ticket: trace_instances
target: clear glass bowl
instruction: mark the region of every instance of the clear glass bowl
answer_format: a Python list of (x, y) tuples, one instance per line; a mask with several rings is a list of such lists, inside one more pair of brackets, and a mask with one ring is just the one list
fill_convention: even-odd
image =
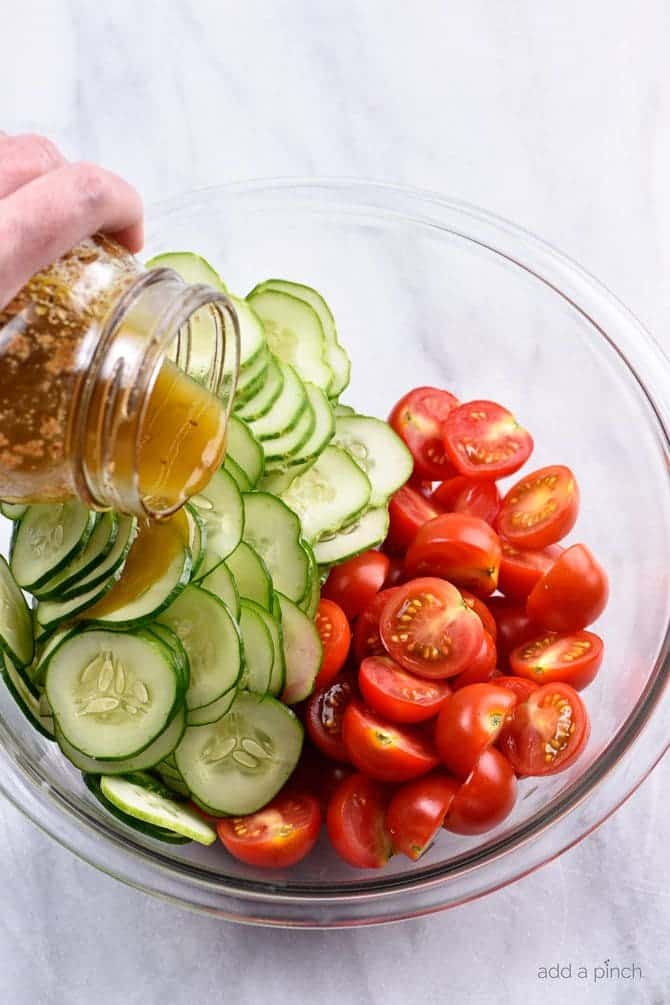
[(341, 337), (353, 359), (353, 379), (344, 399), (368, 412), (384, 416), (395, 399), (415, 384), (433, 384), (453, 389), (459, 396), (500, 398), (533, 432), (537, 446), (532, 463), (565, 462), (575, 468), (582, 491), (582, 514), (571, 539), (587, 541), (610, 573), (613, 594), (599, 628), (608, 650), (601, 673), (586, 695), (594, 726), (587, 751), (571, 770), (548, 779), (523, 781), (515, 812), (496, 830), (475, 839), (442, 833), (430, 852), (415, 866), (398, 855), (382, 872), (358, 872), (335, 860), (325, 841), (298, 867), (288, 872), (259, 872), (233, 861), (220, 847), (175, 849), (142, 838), (102, 812), (56, 747), (31, 730), (4, 690), (0, 693), (0, 788), (31, 820), (89, 863), (133, 886), (223, 918), (253, 923), (311, 927), (356, 925), (404, 918), (452, 906), (493, 890), (533, 870), (585, 836), (624, 801), (664, 753), (670, 738), (670, 704), (667, 699), (670, 593), (670, 479), (668, 474), (669, 362), (634, 317), (617, 300), (577, 266), (528, 233), (473, 208), (422, 193), (376, 184), (329, 181), (269, 181), (200, 191), (159, 207), (149, 222), (147, 255), (168, 249), (195, 249), (215, 263), (232, 290), (243, 293), (268, 276), (292, 277), (321, 289), (334, 309)]

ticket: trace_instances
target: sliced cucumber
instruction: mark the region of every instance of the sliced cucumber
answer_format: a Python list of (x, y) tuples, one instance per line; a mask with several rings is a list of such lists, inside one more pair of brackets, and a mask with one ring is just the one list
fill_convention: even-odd
[(245, 667), (244, 676), (244, 687), (256, 693), (263, 694), (270, 690), (274, 658), (274, 644), (264, 616), (258, 612), (252, 604), (247, 601), (241, 601), (240, 630), (242, 635)]
[(189, 284), (205, 284), (224, 293), (228, 292), (224, 283), (216, 270), (212, 267), (208, 261), (201, 256), (192, 252), (167, 252), (156, 256), (146, 262), (146, 269), (167, 268), (171, 269)]
[(157, 827), (174, 832), (189, 839), (205, 845), (211, 845), (216, 839), (216, 832), (194, 811), (157, 792), (150, 787), (122, 777), (102, 776), (100, 780), (100, 788), (103, 795), (124, 814)]
[(176, 668), (167, 648), (155, 638), (142, 634), (119, 633), (94, 629), (79, 632), (66, 639), (52, 654), (46, 674), (45, 691), (60, 732), (72, 747), (92, 758), (110, 760), (129, 759), (142, 752), (160, 736), (175, 715), (181, 695)]
[(226, 455), (224, 462), (223, 467), (231, 476), (235, 482), (240, 492), (247, 492), (252, 490), (253, 486), (244, 471), (230, 455)]
[(280, 362), (279, 367), (283, 375), (284, 385), (282, 393), (268, 412), (257, 420), (249, 422), (249, 426), (255, 437), (261, 441), (278, 437), (294, 428), (308, 402), (305, 386), (294, 369), (284, 363)]
[(39, 504), (30, 506), (15, 528), (11, 546), (10, 567), (18, 585), (23, 588), (33, 590), (43, 585), (85, 548), (98, 516), (76, 501), (56, 504)]
[(308, 399), (304, 408), (295, 425), (289, 430), (277, 437), (268, 438), (263, 441), (263, 447), (267, 464), (278, 463), (284, 463), (287, 458), (300, 454), (315, 428), (316, 418), (314, 411)]
[(406, 446), (386, 422), (375, 418), (357, 415), (337, 416), (335, 435), (332, 443), (347, 451), (369, 478), (372, 488), (369, 504), (373, 507), (383, 506), (394, 492), (402, 486), (411, 476), (413, 468), (412, 456)]
[(328, 565), (341, 562), (364, 551), (378, 546), (385, 540), (388, 530), (389, 516), (386, 507), (370, 509), (354, 522), (335, 534), (325, 536), (314, 544), (314, 554), (319, 565)]
[(205, 522), (200, 512), (197, 508), (189, 503), (185, 506), (184, 511), (189, 522), (189, 546), (191, 553), (191, 578), (196, 580), (205, 557), (207, 542), (207, 530)]
[(334, 407), (334, 414), (336, 417), (340, 416), (351, 415), (355, 415), (357, 414), (354, 408), (348, 405), (338, 402)]
[(237, 416), (245, 421), (256, 420), (270, 411), (282, 392), (284, 384), (284, 373), (271, 356), (262, 387), (259, 392), (236, 408)]
[(118, 518), (115, 513), (108, 512), (100, 515), (85, 548), (58, 573), (41, 587), (33, 589), (36, 596), (40, 599), (65, 599), (68, 594), (80, 592), (78, 586), (79, 582), (102, 563), (113, 547), (118, 531)]
[(307, 553), (310, 562), (309, 579), (308, 589), (299, 604), (300, 609), (311, 619), (315, 617), (320, 598), (320, 586), (319, 570), (312, 547), (303, 541), (303, 547)]
[(285, 503), (270, 494), (254, 492), (243, 496), (245, 516), (245, 526), (243, 538), (262, 558), (270, 574), (274, 586), (290, 599), (299, 602), (305, 594), (309, 578), (309, 560), (300, 543), (301, 527), (298, 517)]
[(0, 505), (0, 510), (5, 517), (13, 521), (18, 520), (22, 517), (28, 508), (28, 504), (2, 502)]
[(286, 293), (257, 287), (246, 299), (261, 319), (268, 344), (275, 356), (294, 367), (302, 378), (328, 392), (333, 379), (333, 374), (325, 359), (326, 342), (323, 327), (317, 313), (308, 303)]
[(16, 668), (8, 654), (4, 652), (3, 661), (4, 665), (2, 673), (3, 680), (19, 708), (33, 727), (50, 740), (54, 740), (54, 726), (52, 717), (43, 714), (39, 697), (34, 694), (23, 675)]
[(131, 772), (152, 768), (175, 750), (184, 732), (186, 723), (185, 710), (180, 707), (169, 725), (152, 744), (136, 756), (120, 760), (107, 760), (90, 757), (71, 745), (61, 732), (58, 721), (55, 722), (55, 736), (61, 750), (71, 763), (82, 771), (98, 775), (107, 774), (127, 774)]
[(42, 645), (34, 660), (29, 672), (30, 678), (34, 688), (43, 689), (47, 668), (52, 654), (61, 642), (77, 629), (71, 626), (63, 629), (57, 630), (47, 638), (46, 642)]
[(269, 634), (273, 647), (274, 655), (269, 685), (267, 689), (268, 693), (276, 697), (280, 696), (285, 684), (286, 672), (281, 625), (281, 615), (275, 595), (273, 593), (273, 611), (269, 612), (252, 601), (245, 601), (247, 607), (253, 610), (262, 620)]
[(228, 454), (240, 467), (244, 471), (253, 487), (257, 484), (263, 473), (264, 463), (264, 456), (261, 444), (256, 438), (246, 424), (235, 416), (231, 416), (228, 423), (227, 432)]
[(283, 501), (299, 515), (305, 537), (311, 541), (326, 533), (333, 533), (349, 523), (365, 510), (370, 499), (371, 487), (366, 475), (348, 453), (337, 447), (329, 446), (306, 472), (294, 480), (282, 497)]
[(108, 581), (110, 577), (121, 568), (126, 559), (137, 532), (137, 520), (131, 516), (120, 516), (117, 520), (117, 530), (113, 545), (107, 555), (103, 558), (84, 576), (69, 588), (63, 591), (63, 595), (58, 598), (64, 601), (81, 595), (91, 590), (100, 583)]
[[(112, 815), (128, 827), (156, 840), (166, 843), (180, 845), (190, 843), (188, 838), (181, 836), (170, 830), (163, 829), (133, 818), (117, 808), (114, 804), (108, 801), (101, 791), (99, 775), (82, 772), (82, 778), (87, 787), (96, 800)], [(166, 795), (170, 792), (169, 787), (163, 786)], [(158, 783), (154, 783), (158, 789)]]
[(226, 561), (226, 565), (235, 582), (241, 598), (251, 599), (270, 611), (272, 600), (272, 581), (265, 563), (251, 546), (242, 541)]
[(241, 540), (244, 523), (244, 510), (241, 495), (231, 475), (221, 468), (214, 475), (205, 489), (191, 499), (191, 503), (198, 509), (205, 523), (207, 534), (207, 542), (206, 553), (199, 574), (201, 579), (214, 568), (234, 550)]
[(240, 372), (234, 400), (236, 405), (240, 405), (256, 395), (263, 385), (271, 357), (270, 351), (265, 345), (254, 359), (244, 368)]
[(181, 680), (181, 691), (185, 695), (190, 683), (190, 666), (187, 653), (180, 639), (171, 628), (159, 622), (153, 622), (142, 628), (142, 633), (147, 632), (154, 636), (169, 649)]
[(282, 636), (287, 678), (280, 699), (287, 704), (293, 704), (306, 698), (312, 692), (315, 680), (321, 666), (323, 655), (323, 650), (319, 634), (312, 620), (291, 601), (277, 593), (281, 614)]
[(241, 815), (252, 813), (266, 805), (282, 787), (296, 766), (302, 748), (303, 732), (300, 722), (290, 709), (272, 698), (241, 691), (229, 712), (212, 725), (188, 727), (175, 753), (178, 768), (195, 800), (222, 814)]
[(237, 584), (226, 562), (222, 562), (200, 580), (199, 585), (215, 595), (225, 604), (235, 619), (239, 620), (240, 604), (240, 597)]
[(161, 766), (157, 766), (155, 770), (157, 771), (166, 788), (176, 794), (186, 798), (190, 796), (187, 786), (178, 778), (165, 773)]
[[(305, 384), (308, 399), (314, 413), (315, 419), (314, 427), (309, 437), (298, 449), (294, 450), (290, 458), (290, 465), (300, 465), (319, 456), (332, 439), (335, 429), (335, 419), (330, 405), (323, 391), (311, 384)], [(277, 465), (280, 469), (287, 463)], [(273, 465), (267, 465), (271, 470)]]
[(237, 687), (233, 687), (227, 692), (219, 698), (205, 706), (195, 709), (187, 711), (187, 726), (194, 725), (206, 725), (216, 721), (230, 709), (236, 697), (238, 691)]
[(33, 659), (34, 649), (32, 617), (26, 601), (13, 576), (4, 558), (0, 555), (0, 648), (7, 653), (12, 661), (19, 666), (28, 666)]
[(261, 357), (266, 349), (266, 345), (263, 326), (262, 322), (250, 305), (243, 299), (229, 295), (235, 309), (238, 319), (240, 335), (240, 367), (243, 372), (248, 372), (251, 365)]
[(237, 625), (225, 604), (212, 593), (192, 584), (184, 590), (172, 605), (159, 616), (159, 622), (172, 629), (179, 638), (187, 654), (190, 668), (190, 682), (186, 697), (186, 708), (191, 710), (203, 707), (218, 699), (236, 685), (242, 669), (241, 640)]

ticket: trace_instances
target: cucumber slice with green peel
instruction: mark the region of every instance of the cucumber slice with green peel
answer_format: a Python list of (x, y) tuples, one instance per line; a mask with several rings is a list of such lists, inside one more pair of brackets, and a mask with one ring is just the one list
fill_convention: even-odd
[(235, 699), (238, 692), (237, 687), (234, 687), (219, 698), (207, 705), (193, 710), (188, 710), (186, 720), (187, 726), (194, 725), (206, 725), (216, 721), (229, 710)]
[[(289, 464), (294, 465), (302, 464), (319, 456), (332, 439), (335, 429), (335, 419), (330, 405), (323, 391), (311, 384), (305, 384), (308, 400), (314, 413), (315, 419), (313, 430), (307, 440), (299, 448), (292, 451)], [(273, 465), (268, 464), (266, 469), (271, 470)]]
[(316, 457), (311, 460), (307, 462), (286, 468), (285, 470), (280, 466), (273, 470), (268, 470), (260, 481), (257, 487), (259, 491), (278, 496), (283, 495), (295, 479), (306, 471), (315, 463)]
[(357, 415), (337, 416), (333, 444), (347, 451), (369, 478), (372, 488), (370, 507), (378, 507), (384, 505), (393, 493), (399, 489), (410, 478), (413, 468), (412, 455), (402, 441), (386, 422), (375, 418)]
[(54, 727), (53, 718), (44, 714), (39, 697), (34, 694), (25, 678), (16, 668), (8, 654), (4, 652), (2, 677), (10, 693), (21, 711), (34, 728), (49, 740), (54, 740)]
[(156, 766), (156, 770), (162, 775), (165, 775), (176, 780), (183, 781), (176, 765), (173, 755), (171, 755), (162, 761)]
[(42, 586), (33, 590), (38, 599), (64, 599), (69, 595), (79, 592), (79, 582), (102, 563), (113, 547), (118, 531), (118, 516), (111, 511), (100, 515), (85, 548), (54, 577), (50, 579)]
[(294, 603), (281, 595), (277, 594), (281, 615), (282, 634), (286, 673), (285, 683), (280, 699), (287, 704), (293, 704), (307, 698), (313, 689), (315, 680), (321, 666), (323, 655), (323, 649), (319, 634), (313, 621)]
[(309, 580), (308, 587), (304, 596), (299, 603), (300, 609), (309, 617), (313, 619), (315, 617), (320, 597), (320, 585), (319, 570), (312, 547), (303, 540), (302, 545), (308, 556), (309, 562)]
[[(189, 844), (191, 840), (172, 831), (157, 827), (134, 818), (121, 811), (112, 803), (107, 800), (101, 792), (100, 783), (101, 775), (92, 774), (82, 771), (82, 778), (87, 787), (98, 803), (108, 812), (128, 827), (146, 836), (162, 842), (177, 845)], [(163, 786), (169, 792), (169, 787)]]
[(13, 521), (18, 520), (22, 517), (28, 508), (28, 504), (2, 502), (0, 505), (0, 510), (5, 517)]
[(224, 461), (223, 467), (231, 476), (235, 482), (240, 492), (247, 492), (252, 490), (253, 486), (246, 474), (243, 470), (231, 456), (227, 455)]
[(204, 490), (191, 498), (191, 504), (197, 508), (205, 523), (207, 536), (206, 552), (199, 573), (201, 579), (232, 553), (241, 540), (244, 523), (244, 509), (241, 495), (232, 476), (220, 468), (214, 475)]
[(102, 776), (100, 780), (100, 789), (105, 798), (127, 816), (175, 833), (204, 845), (211, 845), (216, 839), (216, 832), (194, 811), (157, 792), (150, 787), (123, 777), (113, 776)]
[(242, 601), (239, 623), (243, 642), (245, 668), (243, 678), (245, 688), (259, 694), (264, 694), (270, 690), (273, 666), (275, 661), (274, 644), (265, 619), (248, 601)]
[(190, 682), (186, 697), (187, 710), (198, 709), (215, 701), (236, 686), (242, 670), (241, 638), (237, 624), (225, 604), (211, 592), (191, 584), (180, 595), (173, 604), (159, 615), (158, 622), (170, 628), (179, 638), (187, 654), (190, 670)]
[(257, 287), (246, 299), (262, 322), (266, 339), (270, 349), (277, 357), (295, 368), (301, 378), (315, 384), (327, 393), (333, 380), (333, 374), (325, 359), (326, 341), (322, 324), (317, 313), (308, 303), (286, 293)]
[(368, 510), (355, 521), (335, 534), (326, 535), (314, 544), (314, 554), (319, 565), (328, 565), (341, 562), (371, 548), (375, 548), (384, 541), (388, 533), (389, 517), (386, 507)]
[(252, 547), (263, 560), (268, 570), (274, 587), (294, 601), (299, 602), (305, 594), (309, 581), (309, 559), (301, 545), (302, 530), (298, 516), (281, 500), (267, 493), (253, 492), (243, 495), (245, 522), (243, 540)]
[(33, 626), (31, 614), (25, 599), (14, 578), (4, 558), (0, 555), (0, 647), (17, 666), (28, 666), (32, 661), (34, 653)]
[(318, 315), (326, 342), (324, 356), (334, 375), (328, 389), (329, 396), (335, 398), (345, 389), (349, 382), (351, 365), (347, 354), (338, 342), (336, 326), (334, 317), (326, 301), (318, 291), (306, 285), (279, 279), (270, 279), (257, 286), (251, 294), (268, 289), (289, 294), (310, 305)]
[(207, 542), (207, 528), (203, 517), (197, 507), (189, 503), (183, 508), (189, 523), (189, 546), (191, 553), (191, 579), (197, 579), (205, 557)]
[(70, 626), (63, 629), (57, 630), (46, 639), (34, 661), (29, 671), (31, 682), (38, 690), (43, 689), (47, 668), (52, 654), (64, 639), (78, 629), (74, 627)]
[(262, 322), (253, 309), (245, 300), (229, 294), (230, 299), (235, 309), (238, 318), (240, 338), (240, 369), (246, 373), (250, 367), (267, 350)]
[(194, 799), (222, 814), (247, 815), (265, 806), (283, 786), (296, 766), (302, 749), (303, 729), (295, 714), (284, 705), (270, 697), (241, 692), (229, 712), (214, 724), (187, 729), (175, 753), (178, 768)]
[(237, 584), (226, 562), (222, 562), (199, 581), (199, 585), (219, 598), (228, 608), (235, 620), (239, 620), (240, 604), (240, 597)]
[(315, 428), (316, 416), (311, 405), (308, 400), (294, 427), (278, 437), (269, 438), (262, 441), (267, 465), (274, 463), (284, 463), (288, 457), (300, 454)]
[(118, 760), (108, 760), (91, 757), (81, 752), (66, 739), (61, 730), (57, 718), (55, 722), (55, 738), (62, 752), (73, 765), (82, 771), (97, 775), (108, 774), (126, 774), (130, 772), (151, 769), (175, 750), (184, 732), (186, 724), (185, 709), (180, 707), (168, 726), (144, 751), (130, 758)]
[(30, 506), (15, 527), (11, 545), (10, 567), (18, 585), (23, 588), (33, 590), (43, 585), (85, 548), (98, 516), (76, 501), (55, 504), (39, 504)]
[(268, 610), (271, 608), (273, 591), (271, 577), (263, 560), (251, 546), (242, 541), (226, 561), (226, 565), (236, 584), (240, 597), (252, 600)]
[(269, 612), (252, 601), (245, 600), (245, 605), (261, 618), (269, 634), (273, 647), (274, 655), (270, 681), (266, 692), (276, 697), (280, 695), (284, 687), (286, 670), (285, 665), (279, 606), (275, 608), (276, 600), (273, 594), (273, 611)]
[(282, 392), (284, 384), (284, 373), (271, 356), (262, 387), (256, 395), (236, 406), (236, 414), (245, 421), (257, 420), (269, 411), (277, 400)]
[(190, 682), (190, 668), (188, 656), (180, 639), (172, 629), (159, 622), (153, 622), (143, 628), (141, 632), (147, 632), (154, 636), (169, 649), (178, 671), (181, 679), (181, 690), (185, 696)]
[(179, 677), (169, 650), (153, 636), (91, 629), (75, 633), (59, 645), (51, 657), (45, 678), (45, 692), (60, 733), (72, 747), (91, 758), (109, 760), (128, 759), (142, 753), (164, 732), (178, 710), (181, 693)]
[(177, 778), (165, 773), (159, 765), (155, 770), (156, 770), (162, 781), (167, 788), (175, 794), (187, 798), (191, 795), (190, 794), (188, 789), (184, 782)]
[(158, 268), (170, 268), (189, 284), (205, 284), (224, 293), (228, 292), (226, 287), (218, 273), (205, 258), (192, 252), (168, 252), (155, 256), (146, 262), (145, 267), (150, 270)]
[(300, 518), (303, 534), (311, 542), (326, 533), (334, 533), (351, 522), (367, 508), (371, 493), (371, 487), (368, 477), (346, 451), (334, 446), (328, 446), (314, 464), (307, 471), (292, 482), (281, 498)]
[(349, 416), (357, 414), (354, 408), (348, 405), (338, 402), (334, 407), (333, 412), (336, 417), (343, 416)]
[(249, 422), (249, 426), (255, 437), (261, 441), (278, 437), (294, 428), (300, 417), (307, 406), (308, 401), (305, 386), (293, 368), (284, 363), (280, 362), (279, 367), (283, 374), (284, 384), (282, 393), (268, 412), (258, 419)]
[(64, 601), (77, 597), (91, 590), (100, 583), (109, 582), (111, 576), (122, 568), (137, 534), (137, 520), (131, 516), (118, 516), (117, 521), (117, 529), (113, 545), (107, 555), (103, 558), (85, 575), (63, 593), (58, 599)]
[(229, 456), (237, 463), (244, 472), (253, 486), (257, 484), (263, 473), (264, 465), (264, 456), (261, 444), (250, 430), (246, 423), (233, 415), (229, 419), (227, 430), (227, 448)]
[(235, 405), (239, 406), (254, 397), (262, 388), (268, 369), (271, 356), (270, 351), (266, 348), (250, 363), (247, 369), (241, 371), (239, 381), (237, 385), (234, 401)]

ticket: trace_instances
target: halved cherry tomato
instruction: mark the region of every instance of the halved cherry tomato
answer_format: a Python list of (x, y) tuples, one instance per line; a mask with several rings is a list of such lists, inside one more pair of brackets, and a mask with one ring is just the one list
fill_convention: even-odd
[(286, 868), (302, 860), (316, 844), (321, 826), (321, 809), (318, 801), (313, 795), (293, 789), (285, 789), (261, 810), (247, 816), (220, 819), (216, 825), (219, 838), (230, 853), (241, 861), (254, 866), (266, 868)]
[(602, 663), (604, 649), (602, 640), (596, 634), (586, 631), (581, 631), (568, 635), (559, 635), (550, 631), (525, 642), (510, 653), (510, 665), (512, 672), (533, 681), (538, 685), (553, 683), (557, 681), (568, 683), (577, 690), (581, 690), (593, 681)]
[(425, 852), (443, 825), (446, 814), (459, 788), (459, 783), (443, 772), (437, 771), (431, 774), (403, 785), (392, 797), (386, 813), (386, 825), (391, 837), (394, 849), (415, 861)]
[(319, 688), (328, 685), (339, 672), (346, 661), (351, 640), (351, 632), (348, 621), (340, 606), (329, 600), (320, 599), (315, 620), (315, 624), (321, 640), (323, 649), (323, 655), (321, 667), (315, 680), (314, 687)]
[(495, 748), (488, 748), (481, 755), (467, 780), (462, 784), (450, 806), (444, 825), (447, 830), (464, 835), (470, 835), (483, 833), (495, 827), (510, 814), (516, 801), (517, 785), (515, 774), (508, 760)]
[(413, 455), (415, 477), (427, 480), (440, 480), (450, 477), (454, 472), (451, 462), (446, 458), (442, 435), (442, 426), (449, 413), (458, 406), (458, 400), (451, 394), (443, 390), (431, 387), (420, 387), (411, 391), (398, 401), (389, 416), (389, 424), (404, 441)]
[(377, 594), (373, 600), (357, 619), (354, 629), (353, 638), (353, 650), (356, 660), (360, 662), (368, 656), (382, 656), (387, 654), (379, 634), (379, 620), (383, 609), (387, 601), (395, 592), (399, 588), (395, 587), (384, 590)]
[(404, 723), (415, 723), (424, 721), (435, 716), (451, 693), (449, 685), (441, 681), (423, 679), (409, 673), (388, 657), (368, 657), (362, 661), (359, 672), (358, 682), (362, 696), (370, 707), (393, 722)]
[(520, 600), (525, 600), (539, 579), (547, 572), (562, 553), (564, 549), (557, 545), (551, 545), (541, 550), (534, 549), (520, 550), (508, 541), (501, 537), (502, 556), (499, 575), (498, 586), (504, 596)]
[(567, 535), (574, 525), (577, 518), (579, 506), (579, 492), (575, 476), (569, 468), (561, 465), (552, 465), (528, 474), (515, 484), (504, 496), (497, 521), (497, 529), (511, 544), (521, 548), (541, 549), (558, 541)]
[(384, 546), (393, 554), (403, 554), (415, 538), (417, 532), (425, 523), (439, 515), (441, 510), (433, 505), (429, 500), (409, 485), (405, 485), (392, 496), (389, 505), (389, 530)]
[(391, 657), (404, 668), (419, 676), (438, 679), (453, 676), (465, 669), (479, 652), (484, 631), (479, 617), (464, 603), (458, 590), (445, 580), (434, 578), (418, 578), (398, 587), (384, 606), (380, 618), (379, 631), (384, 646)]
[(443, 482), (435, 489), (432, 495), (433, 502), (442, 510), (465, 513), (478, 517), (493, 526), (499, 511), (501, 499), (497, 485), (492, 481), (476, 481), (463, 476), (458, 476)]
[(435, 732), (435, 742), (440, 758), (450, 772), (461, 780), (465, 780), (474, 768), (481, 754), (496, 741), (503, 727), (506, 717), (516, 706), (516, 696), (506, 688), (499, 688), (494, 684), (476, 683), (457, 691), (446, 701), (438, 715)]
[(384, 585), (385, 590), (400, 585), (404, 580), (404, 562), (402, 557), (392, 556), (390, 558), (389, 568)]
[(496, 669), (497, 653), (495, 644), (489, 633), (484, 629), (484, 635), (479, 652), (468, 668), (456, 676), (450, 679), (450, 686), (456, 691), (468, 685), (476, 683), (484, 683), (492, 679), (501, 672)]
[(579, 756), (587, 741), (590, 729), (588, 714), (585, 706), (578, 694), (570, 685), (558, 682), (537, 688), (523, 704), (517, 705), (512, 715), (508, 719), (499, 740), (499, 746), (518, 775), (549, 775), (565, 769)]
[(497, 686), (507, 688), (515, 695), (517, 704), (525, 702), (532, 693), (539, 687), (528, 679), (516, 676), (503, 676), (496, 677), (494, 682)]
[(496, 645), (498, 658), (498, 665), (503, 667), (508, 665), (508, 656), (512, 649), (536, 635), (541, 629), (528, 615), (525, 609), (512, 600), (501, 596), (488, 598), (487, 606), (495, 620), (497, 625)]
[(340, 606), (350, 620), (361, 613), (381, 589), (388, 573), (390, 561), (387, 555), (375, 550), (368, 550), (332, 568), (322, 590), (322, 596), (334, 602)]
[(439, 516), (426, 524), (420, 529), (408, 551), (405, 560), (406, 576), (427, 575), (440, 576), (479, 595), (486, 596), (496, 590), (501, 556), (500, 538), (484, 520), (464, 514), (447, 513)]
[(482, 600), (463, 588), (459, 588), (464, 601), (479, 617), (485, 630), (490, 634), (494, 642), (496, 641), (497, 631), (497, 624), (487, 605)]
[(585, 545), (577, 544), (566, 549), (535, 586), (529, 596), (526, 607), (528, 614), (536, 623), (549, 630), (561, 633), (571, 633), (584, 628), (596, 620), (605, 608), (609, 593), (608, 579), (605, 572)]
[(484, 399), (463, 404), (449, 413), (443, 425), (444, 447), (448, 458), (460, 474), (475, 479), (489, 481), (511, 474), (520, 468), (529, 457), (533, 447), (533, 441), (527, 430), (522, 427), (508, 410), (496, 403)]
[(328, 757), (338, 761), (348, 762), (348, 754), (342, 738), (342, 722), (345, 710), (357, 693), (355, 679), (349, 674), (342, 674), (334, 679), (328, 686), (314, 691), (308, 700), (305, 713), (305, 724), (310, 738), (316, 747)]
[(385, 719), (375, 712), (356, 701), (351, 701), (345, 712), (342, 725), (342, 735), (350, 760), (358, 770), (379, 781), (390, 782), (407, 781), (425, 774), (438, 765), (439, 759), (433, 745), (425, 734), (409, 726), (400, 726)]
[(386, 827), (385, 818), (389, 794), (385, 786), (361, 774), (356, 773), (343, 780), (333, 795), (329, 805), (326, 819), (329, 838), (336, 852), (350, 865), (360, 868), (379, 868), (386, 864), (392, 853), (391, 837)]

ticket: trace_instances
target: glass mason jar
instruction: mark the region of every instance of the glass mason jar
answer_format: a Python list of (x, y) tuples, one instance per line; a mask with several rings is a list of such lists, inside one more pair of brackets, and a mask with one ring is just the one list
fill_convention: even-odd
[(110, 509), (156, 519), (171, 514), (205, 485), (224, 457), (226, 428), (236, 385), (239, 357), (239, 329), (232, 303), (220, 292), (203, 285), (189, 285), (170, 269), (144, 270), (127, 251), (108, 238), (98, 235), (84, 241), (52, 266), (34, 276), (7, 307), (0, 309), (0, 498), (9, 502), (52, 502), (78, 497), (92, 509)]

